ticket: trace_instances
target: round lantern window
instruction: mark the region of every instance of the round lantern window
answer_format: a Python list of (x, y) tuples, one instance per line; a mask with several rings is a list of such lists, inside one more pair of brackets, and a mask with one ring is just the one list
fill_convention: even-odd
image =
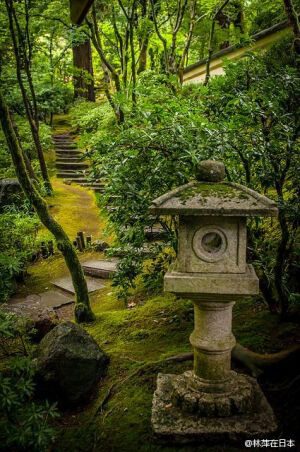
[(215, 262), (223, 258), (226, 252), (227, 248), (227, 241), (225, 233), (218, 227), (212, 226), (206, 226), (197, 230), (194, 235), (192, 244), (193, 250), (197, 257), (208, 262)]

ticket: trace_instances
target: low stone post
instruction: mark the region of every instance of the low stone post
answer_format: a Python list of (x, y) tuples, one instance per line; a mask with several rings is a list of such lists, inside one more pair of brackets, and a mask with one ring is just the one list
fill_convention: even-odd
[(277, 426), (272, 409), (265, 398), (255, 379), (246, 375), (238, 374), (231, 369), (231, 351), (235, 344), (235, 339), (232, 333), (232, 310), (234, 303), (244, 296), (255, 295), (259, 290), (259, 281), (252, 266), (246, 263), (246, 216), (277, 216), (277, 208), (274, 202), (256, 192), (241, 185), (222, 181), (225, 171), (224, 164), (213, 161), (205, 161), (200, 164), (196, 174), (197, 180), (176, 189), (153, 201), (150, 212), (157, 215), (179, 215), (178, 251), (177, 259), (172, 269), (167, 272), (164, 279), (164, 290), (192, 300), (194, 304), (194, 329), (189, 338), (194, 350), (194, 369), (181, 375), (158, 374), (157, 388), (154, 394), (152, 410), (152, 426), (157, 437), (161, 440), (178, 443), (199, 441), (249, 438), (267, 434), (276, 430)]
[(199, 300), (194, 300), (194, 330), (190, 337), (190, 341), (194, 349), (194, 373), (200, 378), (211, 381), (226, 381), (229, 377), (231, 365), (231, 351), (236, 342), (232, 332), (232, 309), (235, 302), (207, 302)]

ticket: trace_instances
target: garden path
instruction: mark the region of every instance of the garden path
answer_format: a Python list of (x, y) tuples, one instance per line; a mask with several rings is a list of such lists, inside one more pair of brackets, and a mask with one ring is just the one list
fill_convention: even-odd
[[(51, 180), (54, 192), (52, 196), (47, 199), (51, 213), (62, 226), (73, 242), (77, 234), (80, 230), (87, 236), (91, 236), (93, 241), (102, 238), (105, 225), (105, 220), (101, 217), (94, 191), (101, 191), (97, 182), (88, 180), (88, 163), (84, 160), (82, 151), (77, 148), (76, 137), (71, 136), (69, 128), (64, 117), (55, 123), (53, 136), (56, 155), (56, 159), (49, 158), (50, 167), (55, 162), (57, 167), (52, 169), (53, 174)], [(66, 265), (59, 252), (47, 259), (40, 259), (29, 268), (29, 276), (26, 280), (24, 285), (18, 287), (18, 291), (8, 303), (8, 308), (19, 313), (23, 313), (35, 318), (58, 310), (64, 306), (71, 306), (74, 302), (74, 293)], [(93, 293), (107, 287), (108, 281), (100, 281), (92, 277), (87, 277), (88, 287)], [(79, 253), (79, 258), (81, 262), (98, 260), (104, 254), (88, 249), (85, 253)], [(51, 234), (43, 225), (38, 233), (39, 240), (46, 242), (52, 239)]]

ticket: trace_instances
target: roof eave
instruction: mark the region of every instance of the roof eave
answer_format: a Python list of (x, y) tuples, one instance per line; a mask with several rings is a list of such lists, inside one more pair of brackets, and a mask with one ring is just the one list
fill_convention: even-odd
[[(254, 42), (256, 42), (266, 37), (267, 36), (282, 30), (289, 27), (289, 24), (287, 20), (279, 23), (273, 26), (259, 32), (250, 37)], [(218, 58), (224, 57), (229, 54), (236, 49), (240, 47), (236, 44), (228, 47), (219, 51), (212, 55), (211, 60), (212, 61)], [(184, 74), (205, 64), (208, 58), (204, 58), (191, 65), (186, 67), (183, 71)]]

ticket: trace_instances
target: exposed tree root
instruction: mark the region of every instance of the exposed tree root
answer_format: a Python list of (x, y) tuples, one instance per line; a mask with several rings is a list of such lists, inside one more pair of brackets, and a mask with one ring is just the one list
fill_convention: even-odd
[(293, 354), (300, 350), (300, 343), (286, 350), (283, 350), (279, 352), (270, 354), (261, 354), (253, 352), (239, 344), (236, 344), (232, 351), (232, 358), (237, 361), (241, 363), (250, 371), (252, 376), (256, 377), (262, 373), (263, 373), (265, 369), (282, 361), (289, 357)]
[[(260, 354), (251, 351), (239, 344), (236, 344), (232, 351), (232, 358), (241, 363), (248, 369), (253, 377), (256, 377), (262, 373), (263, 373), (264, 369), (276, 364), (284, 360), (300, 350), (300, 344), (294, 346), (289, 349), (277, 353), (269, 354)], [(193, 359), (193, 352), (189, 352), (176, 355), (163, 359), (143, 364), (137, 369), (120, 382), (114, 383), (111, 385), (102, 401), (95, 412), (95, 416), (102, 412), (105, 406), (119, 388), (129, 380), (134, 377), (141, 374), (155, 366), (167, 362), (181, 362), (188, 361)]]

